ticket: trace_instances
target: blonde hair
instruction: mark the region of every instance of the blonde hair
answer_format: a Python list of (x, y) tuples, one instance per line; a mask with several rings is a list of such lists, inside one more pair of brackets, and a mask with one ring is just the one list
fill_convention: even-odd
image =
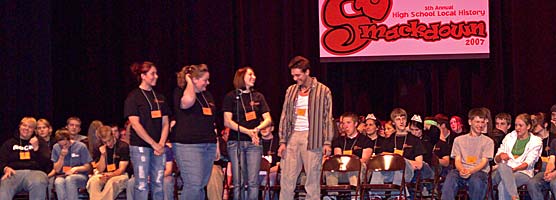
[(23, 117), (20, 122), (20, 125), (24, 123), (28, 123), (32, 125), (34, 127), (36, 127), (37, 123), (36, 119), (32, 117)]
[(112, 131), (110, 126), (102, 126), (96, 130), (96, 133), (99, 139), (104, 140), (113, 138)]

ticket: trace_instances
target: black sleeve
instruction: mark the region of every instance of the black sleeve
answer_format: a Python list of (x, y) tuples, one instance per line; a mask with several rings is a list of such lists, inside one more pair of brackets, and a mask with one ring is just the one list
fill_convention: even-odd
[(37, 158), (37, 162), (41, 164), (42, 165), (41, 168), (47, 174), (52, 170), (53, 164), (51, 160), (50, 161), (51, 151), (47, 142), (41, 139), (39, 139), (39, 149), (36, 153), (35, 151)]
[(7, 143), (8, 142), (4, 142), (0, 148), (0, 174), (4, 175), (3, 174), (3, 169), (7, 166), (8, 160), (8, 156), (10, 152), (7, 150), (9, 149)]
[(229, 92), (224, 98), (222, 106), (222, 111), (225, 112), (232, 112), (233, 114), (234, 110), (233, 109), (235, 105), (234, 103), (235, 99), (234, 100), (233, 92)]
[(550, 143), (550, 155), (555, 155), (556, 157), (556, 140), (553, 139)]
[(95, 162), (99, 162), (101, 154), (100, 155), (100, 151), (98, 147), (96, 148), (94, 148), (93, 151), (93, 161)]
[(423, 144), (417, 137), (413, 137), (414, 139), (414, 156), (416, 157), (420, 155), (425, 155), (427, 153)]
[(260, 97), (259, 96), (260, 101), (260, 105), (259, 105), (261, 113), (262, 114), (269, 112), (270, 112), (270, 109), (265, 99), (264, 95), (261, 94), (263, 93), (258, 93)]
[(160, 103), (161, 109), (160, 107), (163, 116), (171, 116), (172, 114), (172, 112), (169, 106), (168, 102), (165, 97), (166, 96), (164, 96), (160, 94), (159, 94), (162, 101), (161, 105)]
[(173, 97), (174, 113), (175, 114), (177, 114), (181, 108), (180, 107), (181, 103), (181, 99), (183, 95), (183, 90), (179, 89), (181, 88), (176, 88), (174, 91)]
[(126, 99), (124, 105), (124, 118), (126, 118), (126, 119), (130, 116), (139, 116), (138, 107), (135, 97), (134, 92), (131, 92)]
[(362, 146), (360, 147), (364, 149), (367, 148), (373, 148), (373, 144), (370, 139), (371, 138), (369, 138), (365, 136), (364, 138), (363, 136), (363, 139), (360, 145)]
[(340, 141), (342, 137), (338, 137), (336, 138), (332, 141), (332, 151), (334, 151), (334, 148), (342, 148), (341, 144), (342, 145), (341, 143), (340, 145), (341, 141)]
[(130, 156), (129, 145), (126, 143), (123, 142), (119, 145), (121, 145), (118, 150), (120, 152), (118, 152), (120, 156), (120, 161), (130, 161)]

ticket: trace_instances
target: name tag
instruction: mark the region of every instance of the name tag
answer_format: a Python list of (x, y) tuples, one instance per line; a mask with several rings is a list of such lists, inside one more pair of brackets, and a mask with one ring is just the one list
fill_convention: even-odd
[(97, 162), (92, 162), (92, 166), (93, 168), (97, 168), (98, 164)]
[(476, 156), (467, 156), (466, 161), (466, 162), (471, 164), (472, 163), (476, 163), (478, 159)]
[(30, 160), (30, 158), (31, 156), (29, 151), (21, 151), (19, 152), (20, 160)]
[(202, 110), (204, 115), (211, 116), (212, 116), (212, 109), (211, 111), (210, 107), (203, 107)]
[(250, 111), (252, 112), (247, 112), (245, 115), (246, 121), (250, 121), (255, 119), (257, 118), (256, 115), (255, 111)]
[(353, 154), (352, 150), (344, 150), (343, 153), (343, 155), (352, 155)]
[(107, 171), (110, 172), (117, 170), (116, 169), (116, 165), (114, 164), (109, 164), (107, 167)]
[(157, 118), (161, 118), (162, 116), (161, 111), (159, 110), (154, 110), (156, 111), (151, 111), (151, 118), (155, 119)]
[(403, 156), (404, 151), (402, 150), (394, 149), (394, 153), (399, 155), (402, 156)]
[(72, 167), (70, 166), (63, 166), (62, 171), (65, 173), (71, 170)]
[(272, 163), (272, 156), (270, 155), (266, 156), (262, 156), (264, 160), (265, 159), (270, 163)]
[(544, 156), (542, 157), (541, 158), (542, 162), (548, 163), (549, 159), (549, 157)]
[(296, 110), (297, 115), (300, 116), (305, 116), (306, 110), (307, 109), (303, 109), (299, 108)]
[(71, 153), (71, 157), (73, 158), (78, 157), (80, 157), (80, 155), (75, 153)]

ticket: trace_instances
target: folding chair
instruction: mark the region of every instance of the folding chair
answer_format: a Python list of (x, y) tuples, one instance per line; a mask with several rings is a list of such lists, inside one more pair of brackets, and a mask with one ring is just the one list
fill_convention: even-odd
[[(414, 193), (415, 199), (431, 198), (434, 199), (438, 198), (439, 199), (441, 197), (436, 194), (437, 184), (440, 180), (440, 176), (441, 170), (439, 162), (439, 158), (433, 152), (431, 161), (430, 166), (433, 169), (434, 175), (432, 178), (423, 179), (421, 175), (421, 170), (418, 170), (416, 174), (416, 180), (414, 189)], [(433, 186), (434, 187), (429, 189), (431, 189), (431, 193), (428, 194), (430, 195), (424, 195), (423, 192), (423, 188), (424, 184), (429, 184)]]
[[(352, 155), (335, 155), (328, 158), (324, 163), (322, 167), (321, 174), (321, 188), (322, 194), (327, 194), (330, 192), (337, 192), (343, 195), (338, 196), (352, 196), (350, 192), (355, 191), (355, 196), (359, 196), (358, 194), (359, 190), (361, 170), (361, 163), (359, 157)], [(342, 173), (357, 172), (357, 185), (350, 185), (349, 183), (345, 185), (328, 185), (324, 182), (326, 182), (325, 172), (336, 173)]]
[[(364, 184), (361, 184), (360, 187), (362, 199), (364, 199), (368, 191), (375, 192), (379, 191), (390, 192), (398, 191), (403, 197), (407, 196), (405, 188), (406, 187), (405, 178), (405, 170), (406, 164), (405, 159), (401, 155), (395, 154), (384, 154), (380, 155), (377, 155), (371, 158), (367, 163), (366, 167), (367, 167)], [(402, 171), (402, 179), (400, 185), (392, 184), (394, 183), (373, 184), (369, 183), (372, 178), (372, 174), (368, 179), (370, 173), (390, 172), (394, 172), (396, 171)], [(386, 199), (387, 197), (386, 193), (385, 195)]]
[(260, 184), (259, 189), (262, 193), (262, 197), (264, 198), (268, 191), (270, 194), (270, 173), (271, 163), (267, 160), (264, 158), (261, 159), (260, 168), (259, 172), (260, 171), (259, 175), (265, 175), (266, 183), (267, 184), (261, 185)]

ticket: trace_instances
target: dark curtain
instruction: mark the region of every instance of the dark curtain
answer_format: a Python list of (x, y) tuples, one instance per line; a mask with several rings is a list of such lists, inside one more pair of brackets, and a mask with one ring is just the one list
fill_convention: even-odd
[(15, 129), (22, 116), (46, 117), (52, 121), (55, 129), (64, 125), (67, 117), (74, 115), (82, 118), (84, 132), (92, 120), (97, 119), (107, 123), (123, 123), (123, 102), (128, 92), (138, 84), (127, 68), (132, 62), (148, 60), (157, 64), (160, 78), (155, 89), (170, 98), (175, 84), (175, 74), (183, 65), (203, 63), (208, 64), (211, 74), (209, 90), (220, 104), (225, 93), (231, 90), (234, 71), (243, 66), (252, 66), (258, 78), (256, 88), (264, 94), (271, 108), (274, 121), (278, 123), (285, 90), (293, 82), (286, 65), (290, 58), (296, 55), (304, 55), (312, 61), (311, 74), (330, 87), (334, 97), (334, 115), (338, 116), (345, 111), (353, 111), (360, 114), (373, 113), (384, 119), (393, 107), (402, 107), (410, 112), (425, 115), (440, 113), (463, 115), (472, 107), (488, 107), (495, 113), (505, 111), (514, 115), (523, 112), (548, 112), (549, 107), (556, 102), (556, 71), (553, 64), (556, 40), (556, 1), (546, 0), (532, 1), (502, 0), (490, 0), (490, 22), (491, 54), (489, 59), (336, 63), (318, 63), (318, 18), (317, 1), (282, 0), (278, 1), (245, 0), (241, 1), (203, 1), (199, 0), (141, 1), (25, 1), (9, 0), (2, 3), (0, 38), (1, 48), (1, 129), (3, 137)]

